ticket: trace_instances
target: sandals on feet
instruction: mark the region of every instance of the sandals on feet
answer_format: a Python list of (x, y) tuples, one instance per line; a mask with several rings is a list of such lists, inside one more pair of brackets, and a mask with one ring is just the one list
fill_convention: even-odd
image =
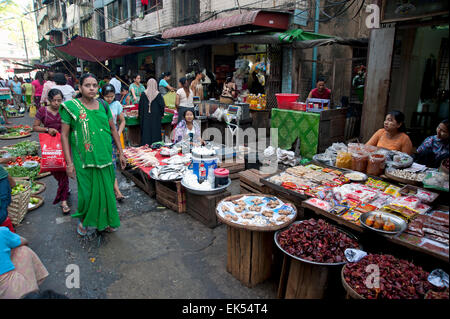
[(82, 223), (80, 222), (79, 221), (77, 228), (77, 233), (81, 236), (83, 237), (87, 235), (87, 229), (83, 227)]
[(113, 228), (109, 226), (103, 231), (110, 233), (116, 232), (117, 229), (115, 228)]
[(65, 215), (69, 214), (71, 210), (69, 206), (67, 205), (61, 205), (62, 211), (64, 215)]

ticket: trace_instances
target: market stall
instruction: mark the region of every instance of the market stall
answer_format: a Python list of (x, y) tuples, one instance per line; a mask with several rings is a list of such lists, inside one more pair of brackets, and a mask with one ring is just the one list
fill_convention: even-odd
[[(338, 153), (336, 166), (315, 165), (299, 166), (287, 169), (283, 172), (261, 180), (266, 185), (272, 189), (275, 194), (282, 193), (297, 199), (297, 203), (320, 216), (359, 233), (371, 232), (375, 235), (382, 235), (390, 242), (401, 246), (439, 259), (448, 262), (448, 206), (443, 205), (448, 194), (448, 175), (436, 171), (428, 170), (422, 173), (422, 183), (421, 187), (410, 185), (405, 183), (401, 184), (386, 177), (384, 173), (403, 169), (393, 167), (397, 165), (407, 165), (407, 155), (396, 154), (396, 161), (387, 161), (390, 165), (384, 170), (379, 163), (371, 164), (375, 166), (374, 172), (381, 176), (366, 174), (371, 165), (362, 171), (350, 170), (362, 167), (358, 156), (353, 156), (353, 168), (352, 157), (346, 159), (347, 168), (343, 168), (341, 161), (342, 153)], [(381, 226), (372, 227), (371, 220), (378, 217)], [(374, 156), (378, 150), (372, 149)], [(415, 166), (410, 161), (409, 168)], [(402, 182), (409, 181), (403, 178)], [(319, 157), (322, 161), (325, 157)]]

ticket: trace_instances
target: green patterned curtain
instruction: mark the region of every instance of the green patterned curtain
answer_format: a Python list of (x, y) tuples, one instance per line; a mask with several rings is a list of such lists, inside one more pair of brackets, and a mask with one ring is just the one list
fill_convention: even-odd
[(275, 108), (271, 110), (271, 128), (278, 128), (278, 146), (282, 149), (289, 149), (298, 137), (300, 141), (300, 153), (302, 157), (310, 158), (317, 153), (320, 117), (320, 114), (316, 113), (301, 112)]

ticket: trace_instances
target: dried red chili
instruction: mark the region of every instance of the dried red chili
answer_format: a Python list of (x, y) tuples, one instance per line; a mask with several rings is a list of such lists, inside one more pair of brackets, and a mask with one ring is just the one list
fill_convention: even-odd
[(346, 234), (323, 220), (308, 219), (298, 224), (294, 224), (286, 230), (280, 233), (277, 239), (279, 244), (285, 251), (294, 256), (307, 260), (322, 263), (337, 263), (345, 261), (344, 251), (348, 248), (358, 248), (359, 246), (357, 242)]
[[(420, 267), (408, 261), (396, 258), (390, 255), (369, 254), (357, 263), (347, 263), (344, 270), (344, 277), (347, 283), (359, 294), (368, 299), (423, 299), (428, 291), (434, 287), (427, 280), (429, 273), (425, 271)], [(368, 287), (366, 283), (371, 275), (373, 276), (373, 271), (366, 268), (370, 265), (377, 265), (379, 270), (379, 290)]]

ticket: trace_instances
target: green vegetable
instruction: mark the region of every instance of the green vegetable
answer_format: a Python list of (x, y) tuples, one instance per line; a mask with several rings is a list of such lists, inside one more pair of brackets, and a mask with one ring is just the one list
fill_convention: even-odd
[(35, 168), (31, 169), (27, 169), (26, 167), (20, 166), (13, 166), (5, 167), (5, 169), (11, 177), (30, 177), (30, 179), (33, 179), (39, 175), (40, 169), (40, 165)]
[(36, 156), (40, 147), (38, 142), (34, 141), (24, 141), (8, 147), (4, 149), (4, 150), (8, 151), (11, 156), (11, 157), (24, 156), (30, 155), (32, 156)]

